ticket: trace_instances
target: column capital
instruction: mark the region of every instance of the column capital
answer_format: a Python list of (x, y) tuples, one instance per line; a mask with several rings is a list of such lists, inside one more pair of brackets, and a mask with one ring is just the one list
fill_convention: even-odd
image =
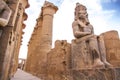
[(58, 7), (54, 5), (54, 4), (47, 1), (46, 0), (42, 8), (43, 15), (47, 15), (45, 14), (53, 16), (53, 14), (55, 14), (58, 9)]
[(44, 9), (45, 8), (50, 8), (50, 7), (54, 9), (55, 9), (55, 13), (58, 9), (59, 8), (52, 3), (47, 1), (46, 0), (42, 8)]

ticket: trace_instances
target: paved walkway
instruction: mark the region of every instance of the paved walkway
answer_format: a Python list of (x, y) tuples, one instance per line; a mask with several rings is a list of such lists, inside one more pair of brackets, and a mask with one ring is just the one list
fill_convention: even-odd
[(14, 76), (11, 80), (42, 80), (34, 76), (33, 75), (23, 71), (19, 69), (18, 70)]

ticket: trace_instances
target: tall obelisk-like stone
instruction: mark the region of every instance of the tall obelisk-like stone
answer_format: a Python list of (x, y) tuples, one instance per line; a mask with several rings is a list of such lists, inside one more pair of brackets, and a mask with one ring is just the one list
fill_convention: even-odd
[(45, 1), (45, 2), (41, 9), (41, 12), (37, 20), (35, 21), (37, 21), (32, 35), (28, 45), (28, 53), (25, 69), (26, 71), (41, 78), (45, 78), (43, 77), (45, 76), (47, 71), (46, 69), (47, 67), (46, 63), (47, 59), (47, 53), (51, 50), (52, 46), (52, 35), (53, 19), (54, 15), (58, 9), (57, 6), (56, 6), (52, 3)]
[(43, 77), (46, 72), (46, 68), (47, 54), (51, 49), (52, 47), (52, 33), (53, 21), (53, 17), (56, 12), (58, 9), (58, 8), (51, 3), (46, 1), (45, 0), (44, 6), (43, 4), (42, 11), (40, 17), (41, 18), (43, 19), (42, 23), (42, 27), (41, 30), (42, 28), (40, 35), (41, 33), (40, 37), (40, 41), (39, 42), (36, 51), (37, 49), (36, 57), (37, 55), (36, 59), (37, 61), (36, 60), (37, 64), (36, 62), (37, 69), (36, 73), (37, 71), (37, 76), (42, 77)]
[(53, 21), (53, 17), (56, 12), (58, 8), (51, 3), (47, 2), (46, 1), (42, 9), (43, 11), (43, 18), (42, 31), (42, 37), (41, 35), (42, 39), (41, 41), (45, 44), (44, 45), (46, 48), (45, 52), (46, 51), (51, 49), (52, 41), (52, 33)]

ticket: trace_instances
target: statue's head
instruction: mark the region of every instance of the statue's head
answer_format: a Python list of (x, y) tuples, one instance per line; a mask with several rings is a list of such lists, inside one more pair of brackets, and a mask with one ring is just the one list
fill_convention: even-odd
[(78, 17), (79, 19), (83, 19), (88, 18), (88, 13), (87, 15), (86, 11), (82, 11), (82, 10), (78, 12)]
[(88, 18), (87, 8), (83, 5), (79, 3), (76, 3), (75, 14), (75, 20), (79, 19), (80, 20), (84, 20), (88, 23), (89, 23)]
[(86, 12), (87, 8), (85, 6), (79, 3), (76, 3), (76, 10), (78, 8), (80, 10), (85, 10)]

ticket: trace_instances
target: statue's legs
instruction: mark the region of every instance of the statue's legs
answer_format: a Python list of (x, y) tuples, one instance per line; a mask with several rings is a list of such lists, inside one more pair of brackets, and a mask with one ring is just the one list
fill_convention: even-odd
[(98, 45), (98, 42), (96, 36), (95, 36), (91, 38), (90, 38), (88, 42), (89, 42), (90, 52), (93, 59), (93, 67), (96, 68), (104, 68), (104, 63), (101, 61), (100, 56)]
[(106, 49), (104, 44), (104, 40), (103, 40), (102, 36), (99, 36), (98, 38), (98, 42), (100, 54), (102, 62), (104, 63), (106, 67), (112, 67), (112, 66), (108, 61), (107, 63), (106, 56)]

